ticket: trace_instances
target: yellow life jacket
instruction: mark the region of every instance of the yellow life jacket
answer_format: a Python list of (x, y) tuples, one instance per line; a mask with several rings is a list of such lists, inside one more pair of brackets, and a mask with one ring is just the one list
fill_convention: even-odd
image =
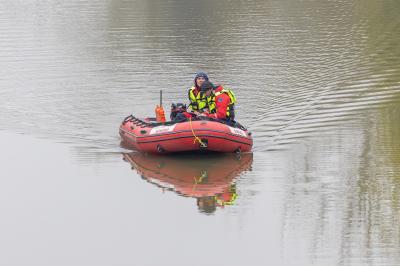
[(216, 113), (216, 109), (215, 98), (220, 95), (220, 94), (225, 93), (230, 97), (230, 103), (227, 108), (226, 113), (227, 118), (234, 118), (234, 105), (236, 102), (236, 98), (232, 90), (223, 88), (221, 91), (216, 92), (208, 103), (210, 109), (210, 113)]
[(200, 91), (197, 95), (194, 94), (195, 86), (194, 86), (190, 88), (188, 92), (188, 97), (190, 102), (189, 106), (192, 110), (193, 111), (204, 111), (207, 109), (209, 109), (208, 104), (207, 98), (204, 93), (203, 95)]

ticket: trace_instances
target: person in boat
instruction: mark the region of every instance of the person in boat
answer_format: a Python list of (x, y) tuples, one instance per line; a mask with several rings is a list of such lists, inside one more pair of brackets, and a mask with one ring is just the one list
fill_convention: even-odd
[(202, 84), (206, 81), (209, 81), (208, 75), (204, 72), (197, 72), (194, 79), (194, 84), (188, 91), (189, 104), (189, 108), (193, 113), (197, 115), (202, 112), (206, 111), (207, 106), (207, 102), (206, 98), (202, 92), (201, 94), (201, 88)]
[(202, 113), (198, 115), (199, 117), (204, 116), (229, 123), (234, 121), (235, 113), (234, 106), (236, 102), (236, 98), (233, 92), (229, 89), (227, 89), (220, 85), (216, 86), (212, 83), (208, 81), (204, 81), (201, 86), (201, 91), (206, 98), (206, 106), (209, 110)]
[(172, 104), (171, 109), (171, 121), (176, 122), (182, 122), (186, 121), (190, 118), (194, 118), (204, 112), (209, 112), (208, 103), (211, 99), (207, 100), (205, 96), (201, 91), (201, 86), (205, 81), (209, 81), (208, 75), (204, 72), (199, 71), (201, 72), (197, 72), (194, 78), (194, 84), (188, 91), (189, 104), (187, 108), (185, 107), (187, 106), (180, 103)]

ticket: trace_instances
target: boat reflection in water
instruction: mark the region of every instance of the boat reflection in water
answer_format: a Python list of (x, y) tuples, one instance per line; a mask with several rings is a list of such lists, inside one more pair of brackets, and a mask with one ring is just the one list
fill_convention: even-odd
[(250, 171), (253, 159), (253, 153), (243, 153), (239, 156), (232, 154), (191, 154), (169, 155), (168, 157), (134, 152), (123, 154), (125, 160), (131, 163), (132, 167), (147, 181), (164, 189), (170, 190), (182, 196), (196, 198), (198, 207), (201, 212), (208, 213), (212, 213), (216, 211), (217, 207), (221, 207), (234, 204), (237, 197), (235, 179), (242, 173), (246, 171)]

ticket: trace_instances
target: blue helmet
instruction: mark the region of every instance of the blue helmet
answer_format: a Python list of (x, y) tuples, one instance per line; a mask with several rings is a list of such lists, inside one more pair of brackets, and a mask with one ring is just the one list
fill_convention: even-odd
[(205, 72), (199, 71), (201, 72), (197, 72), (194, 79), (195, 79), (195, 82), (198, 77), (202, 77), (207, 81), (209, 80), (208, 76)]

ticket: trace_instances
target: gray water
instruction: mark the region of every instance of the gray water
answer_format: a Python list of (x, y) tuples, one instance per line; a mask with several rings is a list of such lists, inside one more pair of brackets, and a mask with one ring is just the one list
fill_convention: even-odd
[[(397, 0), (279, 1), (209, 1), (150, 0), (124, 1), (3, 1), (0, 6), (0, 265), (340, 265), (400, 265), (400, 185), (399, 180), (400, 144), (400, 4)], [(141, 117), (153, 115), (159, 90), (163, 90), (165, 109), (173, 102), (187, 102), (187, 88), (192, 85), (194, 72), (205, 70), (212, 81), (230, 87), (238, 98), (237, 119), (254, 133), (254, 153), (238, 158), (232, 155), (192, 155), (161, 157), (147, 156), (122, 149), (117, 128), (123, 118), (130, 114)]]

